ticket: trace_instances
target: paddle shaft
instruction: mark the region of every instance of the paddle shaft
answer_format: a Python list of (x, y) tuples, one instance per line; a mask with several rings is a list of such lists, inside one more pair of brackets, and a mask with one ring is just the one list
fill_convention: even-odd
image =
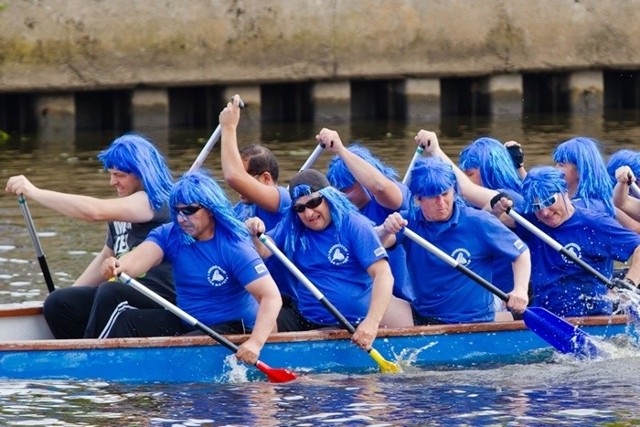
[(355, 333), (356, 329), (342, 314), (322, 293), (298, 268), (295, 264), (289, 260), (265, 234), (260, 234), (258, 237), (260, 240), (287, 268), (313, 295), (317, 300), (323, 304), (331, 313), (351, 334)]
[(579, 258), (578, 258), (576, 254), (567, 249), (547, 234), (512, 209), (509, 209), (507, 212), (514, 220), (554, 249), (567, 257), (573, 262), (611, 288), (615, 288), (616, 287), (613, 282), (586, 262)]
[[(532, 307), (524, 309), (523, 316), (526, 325), (539, 336), (563, 353), (570, 353), (580, 357), (591, 357), (600, 353), (597, 348), (592, 342), (590, 336), (583, 331), (556, 315), (541, 307)], [(509, 299), (507, 294), (476, 273), (459, 263), (455, 259), (409, 229), (405, 227), (402, 232), (409, 238), (438, 257), (443, 261), (461, 272), (479, 284), (505, 302)]]
[(132, 287), (181, 319), (190, 325), (195, 327), (223, 345), (234, 353), (238, 351), (239, 347), (235, 344), (199, 321), (195, 318), (186, 312), (151, 290), (125, 273), (121, 273), (118, 278), (123, 283)]
[[(220, 138), (222, 130), (221, 126), (219, 123), (209, 138), (207, 142), (200, 152), (196, 159), (190, 168), (188, 172), (192, 172), (200, 168)], [(240, 98), (239, 108), (243, 109), (245, 106), (244, 102)]]
[(326, 146), (322, 143), (321, 143), (316, 146), (314, 150), (309, 157), (301, 167), (298, 172), (304, 171), (305, 170), (311, 167), (322, 153), (325, 147)]
[(479, 284), (505, 302), (509, 300), (509, 296), (504, 292), (478, 274), (461, 264), (452, 257), (441, 250), (411, 230), (405, 227), (402, 232), (410, 239), (427, 250), (452, 267), (461, 272)]
[(19, 205), (21, 210), (30, 235), (43, 276), (49, 292), (53, 292), (55, 288), (49, 268), (37, 233), (33, 221), (27, 202), (22, 194), (18, 198)]
[[(118, 279), (123, 283), (132, 287), (181, 319), (187, 323), (195, 327), (221, 344), (235, 354), (240, 348), (232, 342), (202, 323), (186, 312), (149, 289), (145, 286), (125, 273), (120, 273)], [(270, 381), (279, 383), (291, 381), (297, 378), (295, 374), (286, 369), (281, 369), (273, 368), (258, 359), (254, 365), (267, 376)]]
[[(298, 278), (303, 284), (343, 326), (352, 334), (356, 332), (355, 328), (342, 314), (317, 288), (277, 247), (265, 234), (261, 233), (257, 236), (263, 244), (286, 266), (288, 270)], [(401, 371), (400, 366), (387, 360), (375, 348), (371, 347), (365, 350), (378, 365), (380, 369), (383, 373), (396, 373)]]
[(408, 167), (404, 177), (402, 181), (403, 184), (408, 185), (408, 184), (410, 180), (412, 170), (418, 158), (421, 157), (424, 151), (424, 147), (420, 144), (416, 149), (416, 150)]

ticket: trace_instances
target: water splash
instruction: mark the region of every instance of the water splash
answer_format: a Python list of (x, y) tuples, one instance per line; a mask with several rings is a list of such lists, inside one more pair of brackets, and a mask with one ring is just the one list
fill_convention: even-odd
[(399, 354), (393, 351), (396, 363), (403, 367), (408, 367), (414, 365), (418, 359), (419, 355), (424, 351), (428, 350), (438, 345), (438, 341), (429, 343), (422, 347), (418, 348), (403, 348)]
[(230, 369), (228, 373), (224, 374), (226, 378), (229, 383), (242, 383), (249, 382), (248, 375), (248, 366), (241, 362), (239, 362), (235, 355), (231, 354), (225, 358), (224, 365)]

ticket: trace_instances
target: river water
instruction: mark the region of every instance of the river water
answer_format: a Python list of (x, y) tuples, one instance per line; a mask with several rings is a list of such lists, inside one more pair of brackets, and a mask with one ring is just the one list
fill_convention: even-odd
[[(447, 426), (640, 425), (640, 408), (637, 397), (640, 390), (640, 359), (637, 348), (622, 338), (614, 358), (583, 363), (565, 357), (553, 356), (548, 363), (434, 371), (416, 369), (400, 375), (309, 375), (291, 384), (277, 385), (261, 382), (230, 384), (137, 385), (99, 382), (45, 381), (0, 381), (0, 425), (113, 425), (210, 426), (421, 425)], [(435, 130), (445, 151), (455, 159), (463, 146), (480, 135), (488, 135), (504, 141), (512, 139), (523, 143), (526, 167), (552, 163), (550, 152), (559, 142), (580, 134), (601, 140), (605, 156), (621, 148), (638, 149), (640, 137), (640, 112), (634, 111), (614, 116), (542, 116), (519, 118), (480, 119), (452, 118), (436, 123), (399, 123), (387, 122), (326, 125), (339, 131), (344, 142), (358, 139), (403, 176), (415, 149), (413, 137), (421, 129)], [(95, 155), (116, 136), (112, 131), (61, 137), (14, 136), (0, 144), (0, 179), (4, 184), (11, 175), (25, 174), (35, 185), (54, 190), (104, 197), (116, 196)], [(0, 303), (42, 301), (48, 294), (15, 195), (0, 196)], [(47, 210), (33, 202), (29, 205), (56, 287), (69, 286), (104, 244), (105, 225), (80, 223)], [(261, 129), (240, 124), (240, 145), (258, 141), (273, 149), (281, 163), (281, 184), (285, 185), (317, 145), (314, 138), (323, 124), (295, 124), (263, 125)], [(153, 137), (167, 157), (171, 168), (178, 173), (188, 169), (213, 129), (185, 130), (148, 129), (146, 133)], [(220, 177), (219, 147), (211, 153), (205, 165)], [(324, 152), (314, 167), (324, 170), (331, 156)], [(251, 115), (250, 107), (243, 114)]]

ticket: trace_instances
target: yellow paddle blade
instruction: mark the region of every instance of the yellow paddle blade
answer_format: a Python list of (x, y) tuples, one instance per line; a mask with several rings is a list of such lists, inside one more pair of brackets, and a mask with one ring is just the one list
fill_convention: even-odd
[(380, 368), (382, 373), (398, 373), (403, 372), (401, 368), (397, 363), (390, 362), (383, 358), (381, 354), (375, 349), (371, 348), (369, 351), (370, 356), (376, 361)]

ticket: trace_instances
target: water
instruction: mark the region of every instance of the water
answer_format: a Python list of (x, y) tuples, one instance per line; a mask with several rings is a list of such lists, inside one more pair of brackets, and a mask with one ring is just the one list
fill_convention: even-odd
[(417, 425), (440, 426), (553, 426), (638, 425), (640, 413), (636, 397), (640, 391), (640, 363), (638, 357), (624, 358), (582, 364), (567, 360), (541, 365), (510, 365), (499, 369), (446, 371), (417, 371), (396, 375), (375, 374), (356, 376), (324, 374), (304, 377), (293, 383), (279, 385), (263, 382), (235, 384), (137, 385), (110, 384), (102, 382), (79, 384), (65, 381), (31, 382), (4, 382), (0, 394), (0, 424), (5, 425), (77, 425), (230, 426), (404, 426)]
[[(639, 425), (640, 411), (635, 398), (640, 388), (640, 361), (634, 346), (622, 345), (614, 358), (592, 362), (579, 362), (558, 356), (548, 363), (440, 371), (415, 369), (400, 375), (309, 375), (291, 384), (276, 385), (263, 382), (234, 384), (132, 385), (100, 382), (44, 381), (3, 381), (0, 385), (0, 425), (106, 425), (212, 426), (421, 425), (446, 426)], [(403, 176), (415, 149), (412, 137), (422, 128), (436, 131), (446, 152), (454, 158), (468, 142), (483, 134), (503, 140), (516, 139), (524, 145), (526, 166), (551, 163), (551, 151), (559, 141), (581, 134), (602, 140), (606, 155), (620, 148), (638, 149), (640, 122), (638, 111), (611, 117), (577, 116), (529, 117), (524, 120), (506, 118), (497, 120), (454, 118), (438, 123), (364, 123), (335, 126), (345, 142), (358, 138)], [(54, 190), (104, 197), (116, 196), (95, 155), (117, 135), (108, 133), (76, 135), (73, 140), (40, 140), (35, 137), (17, 137), (0, 144), (0, 181), (4, 182), (12, 175), (25, 174), (35, 185)], [(42, 301), (47, 293), (15, 195), (0, 196), (0, 303)], [(104, 244), (105, 226), (71, 220), (42, 208), (32, 201), (29, 206), (57, 287), (69, 286)], [(263, 142), (275, 152), (281, 163), (281, 183), (285, 185), (317, 145), (314, 138), (321, 125), (266, 125), (260, 130), (241, 127), (240, 142)], [(187, 171), (213, 129), (174, 132), (156, 128), (150, 132), (166, 154), (174, 171)], [(219, 148), (214, 149), (205, 165), (220, 177)], [(325, 152), (315, 165), (323, 171), (331, 157)]]

